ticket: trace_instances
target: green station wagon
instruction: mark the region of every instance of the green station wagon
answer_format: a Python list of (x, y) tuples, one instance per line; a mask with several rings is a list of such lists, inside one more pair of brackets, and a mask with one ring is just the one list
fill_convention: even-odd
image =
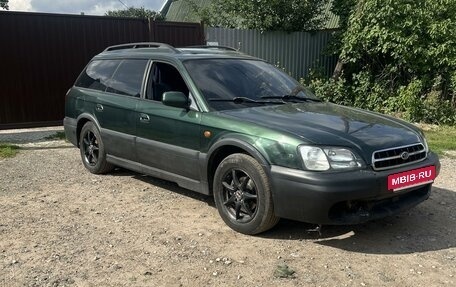
[(438, 157), (429, 150), (423, 133), (413, 125), (392, 117), (354, 108), (323, 102), (287, 74), (262, 60), (248, 56), (226, 47), (206, 47), (176, 48), (160, 43), (133, 43), (109, 47), (90, 61), (66, 96), (64, 127), (67, 139), (80, 149), (83, 164), (90, 172), (98, 174), (108, 172), (116, 166), (175, 182), (182, 187), (214, 197), (217, 208), (224, 222), (236, 231), (247, 234), (256, 234), (272, 228), (281, 217), (317, 224), (355, 224), (395, 214), (416, 205), (429, 197), (432, 184), (440, 169)]

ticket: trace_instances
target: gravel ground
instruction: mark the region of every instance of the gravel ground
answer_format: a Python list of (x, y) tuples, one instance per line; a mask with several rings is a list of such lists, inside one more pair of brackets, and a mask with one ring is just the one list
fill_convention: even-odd
[[(78, 150), (63, 141), (44, 141), (36, 143), (21, 143), (23, 148), (15, 158), (0, 159), (0, 286), (263, 286), (456, 286), (456, 215), (454, 211), (456, 200), (455, 159), (442, 158), (442, 171), (434, 186), (434, 191), (430, 199), (413, 209), (400, 215), (356, 226), (324, 226), (322, 236), (305, 230), (314, 227), (305, 223), (283, 220), (272, 230), (258, 236), (247, 236), (234, 232), (225, 225), (217, 213), (212, 198), (200, 195), (178, 187), (172, 183), (120, 169), (106, 175), (99, 176), (88, 173), (82, 165)], [(290, 268), (296, 272), (286, 278), (279, 278), (274, 275), (290, 274)]]
[(36, 128), (22, 129), (18, 129), (0, 130), (0, 142), (6, 142), (10, 143), (19, 144), (33, 143), (45, 141), (45, 138), (56, 134), (56, 132), (63, 132), (63, 126), (57, 126), (55, 127)]

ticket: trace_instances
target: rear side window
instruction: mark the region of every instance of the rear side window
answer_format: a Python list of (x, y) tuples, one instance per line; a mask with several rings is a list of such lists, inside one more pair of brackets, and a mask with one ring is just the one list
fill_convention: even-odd
[(75, 85), (79, 87), (88, 88), (101, 91), (105, 91), (107, 86), (107, 82), (111, 77), (122, 60), (94, 60), (88, 65), (86, 69), (81, 75), (76, 82)]
[(148, 60), (129, 59), (131, 60), (123, 60), (120, 65), (117, 69), (112, 77), (108, 82), (108, 87), (106, 91), (109, 92), (128, 96), (139, 97), (141, 89), (144, 74), (147, 64)]

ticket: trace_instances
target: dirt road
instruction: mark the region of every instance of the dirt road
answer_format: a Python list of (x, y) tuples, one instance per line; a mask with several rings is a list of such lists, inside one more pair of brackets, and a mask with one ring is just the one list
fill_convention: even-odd
[[(0, 286), (280, 286), (456, 286), (456, 198), (455, 159), (442, 159), (442, 172), (436, 183), (431, 198), (419, 206), (398, 216), (356, 226), (325, 226), (321, 237), (305, 230), (314, 227), (307, 224), (283, 220), (273, 230), (255, 237), (238, 234), (228, 228), (219, 217), (212, 199), (180, 188), (171, 183), (120, 169), (108, 175), (98, 176), (88, 173), (81, 163), (78, 150), (60, 140), (51, 144), (27, 147), (14, 158), (0, 160)], [(278, 278), (273, 275), (278, 265), (283, 262), (295, 271), (294, 278)]]

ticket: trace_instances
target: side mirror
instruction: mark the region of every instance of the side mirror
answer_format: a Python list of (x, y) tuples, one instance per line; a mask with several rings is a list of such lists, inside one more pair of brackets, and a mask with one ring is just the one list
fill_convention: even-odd
[(163, 93), (162, 102), (165, 105), (175, 107), (177, 108), (188, 109), (190, 104), (189, 101), (188, 97), (184, 95), (184, 93), (177, 91), (171, 91)]

